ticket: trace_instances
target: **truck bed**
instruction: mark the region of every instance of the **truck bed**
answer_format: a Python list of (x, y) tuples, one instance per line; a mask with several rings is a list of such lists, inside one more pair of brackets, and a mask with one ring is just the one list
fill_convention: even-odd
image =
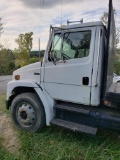
[(115, 93), (120, 93), (120, 82), (117, 82), (115, 88)]
[(112, 84), (109, 89), (107, 93), (106, 91), (105, 99), (103, 100), (106, 100), (110, 102), (109, 106), (114, 109), (120, 110), (120, 82), (116, 82), (118, 83), (112, 83)]

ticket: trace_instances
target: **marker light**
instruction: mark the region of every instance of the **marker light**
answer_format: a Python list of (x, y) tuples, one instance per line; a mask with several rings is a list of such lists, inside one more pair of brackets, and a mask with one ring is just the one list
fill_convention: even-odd
[(15, 75), (15, 80), (20, 80), (20, 75)]
[(110, 101), (106, 100), (105, 99), (104, 104), (108, 106), (110, 103)]

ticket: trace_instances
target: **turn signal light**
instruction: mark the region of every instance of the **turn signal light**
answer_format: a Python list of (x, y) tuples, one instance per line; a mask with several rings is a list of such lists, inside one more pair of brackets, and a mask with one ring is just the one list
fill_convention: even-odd
[(20, 75), (15, 75), (15, 80), (20, 80)]
[(104, 104), (108, 106), (110, 103), (110, 101), (106, 100), (105, 99)]

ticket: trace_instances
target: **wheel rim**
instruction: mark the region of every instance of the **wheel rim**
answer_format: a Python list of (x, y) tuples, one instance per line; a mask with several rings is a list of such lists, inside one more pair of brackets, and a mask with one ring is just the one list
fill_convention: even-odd
[(18, 116), (18, 120), (20, 124), (24, 125), (29, 127), (29, 126), (33, 125), (36, 119), (36, 116), (34, 108), (28, 103), (23, 103), (19, 106), (18, 107), (18, 111), (17, 112)]

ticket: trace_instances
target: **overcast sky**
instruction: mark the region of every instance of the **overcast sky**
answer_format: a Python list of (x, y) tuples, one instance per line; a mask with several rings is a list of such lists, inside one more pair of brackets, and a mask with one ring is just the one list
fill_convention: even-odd
[[(33, 49), (31, 50), (38, 50), (38, 38), (42, 39), (41, 40), (41, 49), (45, 49), (47, 44), (49, 32), (49, 26), (51, 25), (60, 26), (61, 22), (65, 25), (67, 20), (79, 20), (83, 17), (84, 22), (95, 21), (99, 21), (101, 16), (104, 11), (107, 11), (108, 7), (108, 0), (0, 0), (0, 18), (2, 18), (3, 28), (4, 26), (4, 32), (0, 38), (0, 42), (7, 47), (11, 49), (17, 48), (17, 44), (15, 43), (15, 39), (17, 38), (20, 33), (33, 32)], [(117, 20), (120, 26), (120, 0), (113, 0), (113, 4), (117, 12)]]

